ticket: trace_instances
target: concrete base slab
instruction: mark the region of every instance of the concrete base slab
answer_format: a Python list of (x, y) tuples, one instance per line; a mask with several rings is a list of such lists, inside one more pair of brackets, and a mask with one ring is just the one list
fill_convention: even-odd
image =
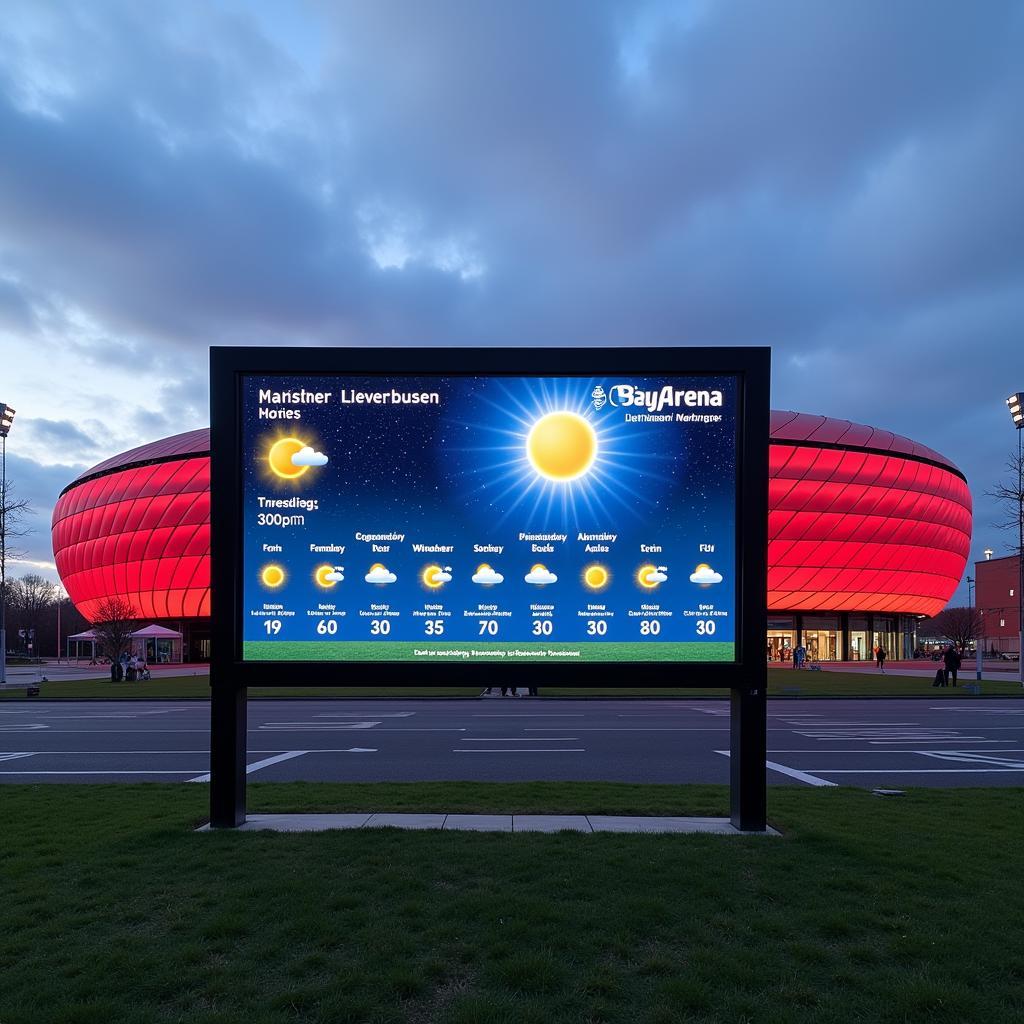
[(587, 817), (583, 815), (515, 815), (513, 829), (517, 832), (536, 832), (553, 833), (561, 831), (569, 831), (592, 832), (593, 830)]
[(494, 831), (505, 832), (513, 832), (513, 815), (459, 814), (448, 814), (444, 824), (444, 830)]
[(442, 829), (445, 821), (446, 814), (379, 813), (371, 815), (363, 827), (371, 828), (378, 827), (393, 827), (411, 829)]
[[(253, 831), (266, 830), (286, 832), (298, 832), (321, 831), (333, 829), (354, 829), (362, 827), (372, 815), (368, 813), (353, 813), (345, 814), (324, 813), (320, 814), (249, 814), (246, 821), (235, 831)], [(209, 831), (211, 827), (207, 823), (197, 831)]]
[[(567, 815), (524, 815), (380, 813), (340, 813), (336, 814), (252, 814), (236, 831), (255, 831), (264, 830), (296, 832), (388, 827), (422, 830), (555, 833), (560, 831), (632, 833), (704, 833), (724, 835), (781, 835), (778, 831), (769, 827), (766, 833), (743, 833), (724, 818), (690, 817)], [(197, 831), (211, 831), (208, 824), (200, 827)]]

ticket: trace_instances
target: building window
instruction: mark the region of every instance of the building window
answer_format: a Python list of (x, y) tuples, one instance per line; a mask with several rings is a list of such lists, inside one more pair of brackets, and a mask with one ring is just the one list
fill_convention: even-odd
[(838, 618), (834, 616), (805, 616), (803, 620), (803, 640), (809, 661), (838, 661), (840, 656), (839, 643), (839, 627)]
[(1004, 618), (1000, 618), (999, 622), (1000, 626), (1001, 627), (1005, 627), (1005, 620)]
[(790, 661), (795, 647), (795, 632), (793, 616), (776, 616), (768, 618), (767, 641), (767, 655), (769, 661)]
[(1010, 588), (1009, 591), (1009, 596), (1013, 597), (1014, 595), (1014, 588)]

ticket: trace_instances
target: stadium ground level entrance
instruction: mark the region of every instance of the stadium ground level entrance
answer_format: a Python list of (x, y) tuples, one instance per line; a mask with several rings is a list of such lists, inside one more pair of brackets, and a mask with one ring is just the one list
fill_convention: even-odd
[(802, 644), (805, 648), (811, 661), (873, 661), (875, 651), (880, 645), (891, 659), (912, 659), (917, 645), (917, 629), (918, 617), (910, 615), (794, 612), (770, 614), (767, 621), (766, 648), (767, 660), (771, 663), (791, 662), (795, 648)]

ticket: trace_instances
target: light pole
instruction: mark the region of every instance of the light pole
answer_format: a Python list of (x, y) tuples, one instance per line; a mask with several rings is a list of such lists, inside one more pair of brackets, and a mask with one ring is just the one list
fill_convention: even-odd
[[(972, 633), (978, 632), (975, 606), (976, 602), (976, 579), (967, 575), (966, 580), (968, 585), (971, 629)], [(976, 661), (976, 678), (979, 682), (982, 677), (982, 645), (983, 641), (981, 637), (975, 635)]]
[(6, 683), (6, 637), (5, 620), (6, 586), (6, 441), (16, 410), (0, 402), (0, 687)]
[(1017, 463), (1018, 479), (1017, 483), (1018, 555), (1018, 584), (1016, 596), (1018, 607), (1018, 658), (1019, 680), (1024, 687), (1024, 595), (1021, 590), (1024, 586), (1024, 462), (1022, 462), (1022, 428), (1024, 428), (1024, 393), (1017, 393), (1005, 400), (1017, 431), (1018, 452)]

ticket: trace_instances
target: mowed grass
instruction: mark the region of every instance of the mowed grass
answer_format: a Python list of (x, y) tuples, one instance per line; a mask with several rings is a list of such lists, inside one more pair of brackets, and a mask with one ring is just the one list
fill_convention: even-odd
[[(855, 789), (772, 788), (770, 815), (785, 837), (487, 834), (383, 830), (305, 834), (191, 832), (205, 816), (206, 787), (195, 785), (17, 786), (0, 791), (3, 887), (0, 903), (0, 1020), (7, 1024), (379, 1022), (574, 1024), (581, 1022), (929, 1022), (1006, 1022), (1024, 1019), (1023, 793), (1020, 789), (912, 791), (902, 798), (879, 798)], [(724, 813), (728, 794), (723, 787), (438, 783), (402, 785), (255, 784), (249, 788), (252, 810), (446, 810)]]
[[(968, 696), (963, 687), (933, 688), (929, 677), (902, 676), (891, 673), (870, 674), (825, 670), (821, 672), (797, 672), (789, 669), (768, 668), (769, 695), (811, 697), (827, 696), (860, 697), (924, 696), (930, 699), (963, 698)], [(145, 682), (111, 683), (105, 680), (54, 681), (42, 684), (41, 697), (96, 697), (122, 699), (141, 698), (209, 698), (209, 675), (189, 675), (173, 677), (161, 677)], [(310, 686), (250, 687), (250, 697), (453, 697), (476, 698), (483, 687), (309, 687)], [(623, 697), (627, 696), (676, 697), (722, 696), (728, 691), (712, 688), (685, 689), (676, 687), (613, 688), (542, 687), (540, 697)], [(1024, 696), (1024, 690), (1017, 681), (1008, 676), (1005, 680), (983, 681), (980, 685), (982, 695)], [(0, 691), (0, 698), (24, 698), (25, 690), (20, 688)], [(282, 679), (299, 671), (282, 667)], [(961, 683), (974, 682), (973, 675), (961, 674)], [(523, 687), (529, 682), (529, 670), (524, 667)]]

